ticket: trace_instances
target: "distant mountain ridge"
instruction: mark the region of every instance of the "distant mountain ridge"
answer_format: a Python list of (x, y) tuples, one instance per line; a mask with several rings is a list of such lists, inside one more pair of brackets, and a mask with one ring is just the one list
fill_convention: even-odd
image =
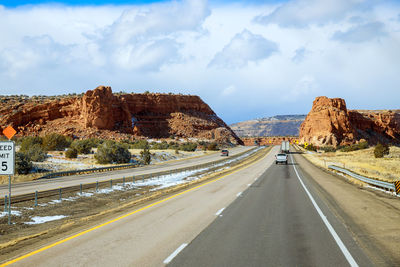
[(275, 115), (277, 116), (268, 117), (245, 121), (237, 123), (231, 124), (230, 127), (239, 137), (243, 137), (274, 136), (298, 136), (299, 132), (300, 126), (305, 119), (307, 115)]

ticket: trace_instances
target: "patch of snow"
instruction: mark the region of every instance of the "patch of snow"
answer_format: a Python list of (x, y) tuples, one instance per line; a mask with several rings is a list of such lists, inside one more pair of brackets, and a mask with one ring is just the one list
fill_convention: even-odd
[[(21, 216), (21, 212), (16, 210), (11, 210), (11, 215), (17, 216)], [(0, 212), (0, 218), (3, 217), (8, 216), (8, 212)]]
[(82, 192), (82, 194), (80, 193), (77, 194), (78, 196), (83, 197), (89, 197), (93, 196), (93, 193), (87, 192)]
[(51, 221), (62, 219), (68, 216), (62, 215), (56, 215), (54, 216), (43, 216), (45, 217), (36, 216), (31, 218), (32, 222), (25, 222), (25, 224), (33, 225), (34, 224), (40, 224)]

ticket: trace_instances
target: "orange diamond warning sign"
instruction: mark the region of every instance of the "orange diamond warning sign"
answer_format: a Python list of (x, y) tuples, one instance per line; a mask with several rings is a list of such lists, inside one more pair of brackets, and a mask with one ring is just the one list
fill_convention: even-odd
[(10, 141), (12, 137), (16, 134), (16, 130), (11, 126), (9, 126), (3, 130), (3, 133)]

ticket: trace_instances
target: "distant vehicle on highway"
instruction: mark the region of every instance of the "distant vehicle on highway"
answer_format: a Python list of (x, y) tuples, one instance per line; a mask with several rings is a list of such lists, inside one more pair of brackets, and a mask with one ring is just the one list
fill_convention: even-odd
[(281, 146), (281, 151), (284, 153), (289, 153), (289, 141), (282, 141)]
[(229, 151), (227, 150), (222, 150), (221, 152), (221, 156), (229, 156)]
[(288, 159), (287, 154), (281, 153), (280, 153), (275, 156), (276, 160), (276, 164), (280, 164), (280, 163), (284, 164), (283, 163), (287, 165), (288, 163)]

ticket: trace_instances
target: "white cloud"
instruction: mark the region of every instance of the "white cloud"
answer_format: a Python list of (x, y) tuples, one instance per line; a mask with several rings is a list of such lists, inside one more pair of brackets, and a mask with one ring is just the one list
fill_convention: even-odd
[[(114, 91), (147, 91), (197, 94), (217, 112), (227, 122), (287, 113), (307, 113), (315, 96), (344, 97), (351, 108), (398, 108), (400, 77), (397, 72), (400, 59), (400, 23), (397, 19), (400, 9), (400, 5), (393, 2), (389, 4), (385, 1), (368, 1), (371, 6), (359, 8), (357, 2), (327, 1), (296, 0), (279, 4), (256, 4), (248, 5), (246, 1), (234, 4), (224, 3), (209, 6), (205, 0), (175, 1), (158, 4), (145, 4), (138, 6), (117, 6), (75, 7), (56, 5), (43, 5), (12, 9), (0, 8), (0, 94), (58, 94), (87, 91), (101, 84), (110, 85)], [(367, 24), (376, 22), (384, 24), (374, 35), (358, 34), (356, 30)], [(292, 17), (278, 17), (287, 6), (307, 2), (309, 6), (300, 8)], [(262, 12), (268, 15), (275, 12), (274, 22), (266, 24), (254, 23), (254, 18)], [(332, 38), (338, 32), (337, 37), (347, 37), (346, 41)], [(352, 38), (356, 40), (368, 40), (359, 45)], [(379, 35), (379, 30), (384, 31), (385, 36)], [(329, 5), (339, 5), (330, 10)]]
[(227, 87), (221, 92), (221, 95), (225, 97), (233, 95), (237, 90), (237, 88), (233, 85), (231, 85)]
[(336, 21), (345, 17), (347, 13), (365, 1), (361, 0), (292, 0), (284, 3), (278, 7), (271, 13), (260, 15), (255, 18), (255, 21), (261, 24), (267, 24), (274, 23), (284, 27), (305, 27), (311, 24), (322, 24), (333, 21)]
[(274, 53), (278, 51), (278, 45), (275, 43), (264, 38), (263, 36), (251, 33), (249, 30), (245, 29), (240, 33), (236, 34), (226, 46), (221, 51), (217, 53), (213, 59), (209, 64), (209, 66), (215, 66), (223, 68), (241, 68), (247, 66), (249, 62), (258, 62), (269, 57)]
[(387, 35), (384, 28), (384, 24), (381, 22), (371, 22), (365, 24), (354, 26), (344, 32), (340, 31), (335, 32), (332, 38), (337, 41), (348, 42), (358, 43), (368, 41), (379, 38), (379, 37), (383, 37)]

